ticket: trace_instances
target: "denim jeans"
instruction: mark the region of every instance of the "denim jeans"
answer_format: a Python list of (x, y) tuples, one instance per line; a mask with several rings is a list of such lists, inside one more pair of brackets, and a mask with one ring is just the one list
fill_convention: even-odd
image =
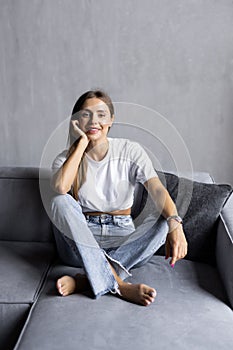
[(114, 268), (116, 272), (123, 280), (132, 274), (128, 271), (143, 264), (149, 260), (153, 255), (165, 242), (168, 231), (167, 222), (161, 217), (157, 220), (152, 216), (148, 217), (142, 224), (135, 229), (133, 221), (130, 215), (124, 216), (103, 214), (99, 216), (85, 216), (79, 203), (70, 195), (67, 194), (65, 195), (58, 195), (52, 198), (50, 209), (50, 217), (54, 225), (54, 232), (58, 253), (61, 259), (65, 264), (83, 268), (90, 283), (93, 293), (96, 298), (108, 292), (116, 293), (118, 289), (118, 284), (112, 272), (109, 261)]

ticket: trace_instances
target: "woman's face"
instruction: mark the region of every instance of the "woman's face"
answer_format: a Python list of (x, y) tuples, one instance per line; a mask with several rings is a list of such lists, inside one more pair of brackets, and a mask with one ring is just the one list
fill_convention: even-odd
[(78, 115), (77, 119), (79, 122), (79, 126), (81, 130), (85, 132), (90, 140), (96, 140), (101, 138), (106, 137), (109, 129), (112, 125), (115, 116), (111, 116), (110, 111), (107, 105), (101, 100), (97, 98), (91, 98), (86, 100), (81, 110), (76, 114)]

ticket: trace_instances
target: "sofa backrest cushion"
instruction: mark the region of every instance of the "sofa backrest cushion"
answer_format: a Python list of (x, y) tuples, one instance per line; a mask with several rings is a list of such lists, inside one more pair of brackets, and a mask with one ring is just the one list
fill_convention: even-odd
[[(211, 264), (215, 265), (215, 252), (217, 229), (217, 224), (221, 210), (232, 192), (232, 187), (226, 184), (204, 183), (194, 181), (168, 173), (159, 173), (162, 182), (166, 181), (164, 184), (176, 204), (179, 214), (183, 219), (183, 226), (188, 244), (188, 253), (186, 257), (187, 259)], [(164, 255), (165, 251), (163, 246), (158, 253)]]
[(3, 240), (30, 241), (37, 241), (42, 242), (53, 241), (52, 229), (51, 223), (46, 213), (41, 200), (39, 185), (39, 168), (2, 167), (0, 170), (0, 239)]

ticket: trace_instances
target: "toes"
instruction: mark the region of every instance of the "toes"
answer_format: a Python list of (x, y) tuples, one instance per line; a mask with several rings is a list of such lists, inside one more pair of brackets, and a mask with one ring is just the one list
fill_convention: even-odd
[(144, 299), (142, 303), (144, 306), (149, 306), (151, 303), (152, 302), (147, 299)]
[(150, 304), (154, 302), (154, 298), (151, 297), (147, 295), (144, 296), (146, 302)]
[(57, 288), (57, 289), (61, 288), (61, 283), (60, 279), (58, 279), (56, 284)]
[(152, 288), (148, 289), (147, 287), (145, 291), (144, 289), (144, 294), (145, 304), (148, 305), (149, 305), (154, 302), (156, 295), (157, 294), (155, 289), (150, 289)]
[(154, 290), (149, 291), (148, 294), (150, 296), (153, 298), (155, 298), (157, 294), (156, 290), (152, 289)]
[(66, 286), (63, 286), (60, 291), (60, 294), (63, 296), (65, 296), (69, 295), (69, 291)]
[(65, 283), (66, 276), (61, 277), (60, 279), (58, 279), (56, 284), (58, 291), (61, 294), (59, 295), (66, 296), (68, 293)]
[(62, 295), (63, 295), (62, 286), (61, 280), (59, 279), (56, 284), (56, 286), (58, 290), (58, 292)]

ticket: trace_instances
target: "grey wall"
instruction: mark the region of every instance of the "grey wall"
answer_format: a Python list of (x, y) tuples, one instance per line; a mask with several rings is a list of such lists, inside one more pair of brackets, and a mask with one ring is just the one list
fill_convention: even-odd
[[(229, 182), (233, 184), (233, 133), (233, 2), (229, 0), (172, 0), (116, 1), (102, 0), (98, 1), (70, 0), (0, 0), (0, 104), (1, 108), (0, 149), (0, 165), (39, 166), (44, 147), (51, 134), (63, 120), (67, 118), (77, 97), (85, 91), (93, 87), (101, 87), (108, 91), (114, 101), (123, 101), (145, 106), (157, 111), (169, 122), (173, 124), (185, 143), (190, 154), (194, 170), (210, 171), (218, 182)], [(135, 113), (135, 123), (145, 120), (151, 130), (158, 134), (158, 118), (151, 116), (149, 121), (144, 113)], [(132, 122), (132, 116), (126, 113), (118, 119)], [(173, 135), (165, 134), (165, 138), (173, 140)], [(157, 157), (160, 158), (159, 147)]]

